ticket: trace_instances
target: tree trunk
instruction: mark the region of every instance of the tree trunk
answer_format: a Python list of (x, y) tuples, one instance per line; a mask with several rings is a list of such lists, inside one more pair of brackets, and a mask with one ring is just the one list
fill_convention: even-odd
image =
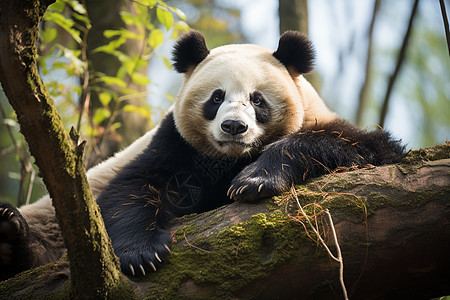
[(16, 1), (0, 1), (0, 81), (9, 101), (16, 112), (23, 133), (53, 201), (71, 265), (70, 290), (71, 298), (86, 299), (110, 295), (122, 278), (118, 261), (114, 254), (97, 206), (92, 197), (82, 163), (84, 144), (78, 144), (78, 137), (75, 133), (70, 137), (65, 131), (59, 116), (38, 73), (36, 62), (36, 42), (39, 24), (46, 9), (53, 1), (16, 0)]
[(308, 17), (307, 0), (279, 0), (279, 10), (278, 8), (280, 23), (280, 34), (288, 30), (296, 30), (308, 35)]
[[(294, 30), (299, 31), (305, 34), (309, 34), (308, 25), (308, 0), (278, 0), (279, 6), (278, 10), (279, 16), (279, 23), (280, 35), (286, 31), (290, 30)], [(316, 90), (320, 90), (320, 81), (316, 72), (315, 73), (307, 74), (305, 76), (309, 82), (313, 85)]]
[[(300, 203), (331, 249), (335, 253), (330, 223), (323, 213), (326, 208), (331, 211), (344, 261), (344, 282), (350, 299), (428, 299), (450, 293), (450, 242), (450, 204), (450, 144), (412, 152), (401, 164), (327, 175), (297, 187)], [(173, 227), (174, 245), (170, 261), (144, 281), (135, 283), (135, 290), (139, 296), (153, 299), (172, 299), (176, 298), (197, 299), (245, 299), (249, 298), (268, 299), (343, 299), (339, 276), (339, 264), (331, 259), (316, 241), (317, 237), (298, 212), (296, 201), (288, 194), (255, 204), (235, 203), (204, 214), (187, 216), (176, 220)], [(66, 277), (67, 267), (61, 262), (15, 277), (0, 285), (0, 297), (23, 296), (25, 291), (30, 299), (49, 292), (50, 287), (57, 290)]]

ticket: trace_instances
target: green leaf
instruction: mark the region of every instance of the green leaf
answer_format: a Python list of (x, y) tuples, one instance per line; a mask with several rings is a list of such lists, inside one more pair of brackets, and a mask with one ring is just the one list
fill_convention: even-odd
[(55, 12), (49, 12), (45, 15), (45, 19), (48, 21), (52, 21), (58, 25), (70, 34), (73, 39), (78, 43), (81, 44), (82, 41), (80, 37), (80, 32), (77, 30), (73, 28), (74, 24), (75, 24), (73, 20), (65, 18), (62, 14)]
[(133, 73), (131, 76), (133, 82), (138, 84), (145, 85), (146, 85), (151, 82), (150, 81), (147, 77), (139, 73)]
[(120, 14), (121, 18), (125, 24), (129, 25), (133, 25), (140, 24), (141, 22), (138, 16), (129, 12), (125, 11), (121, 11)]
[(41, 35), (44, 43), (49, 43), (53, 41), (57, 36), (57, 32), (56, 28), (52, 27), (50, 27), (45, 30), (41, 31)]
[(165, 65), (169, 70), (172, 69), (172, 66), (168, 58), (162, 55), (157, 55), (157, 57), (158, 57), (163, 60), (163, 61)]
[(100, 124), (105, 120), (111, 116), (111, 112), (107, 109), (103, 108), (100, 108), (96, 110), (93, 117), (93, 120), (95, 124)]
[(101, 81), (102, 81), (108, 85), (116, 85), (120, 87), (126, 87), (126, 85), (125, 81), (119, 78), (115, 77), (108, 76), (104, 76), (98, 79)]
[(154, 49), (155, 48), (161, 44), (164, 40), (164, 37), (162, 31), (159, 29), (155, 29), (151, 31), (151, 32), (148, 39), (148, 45)]
[(169, 30), (172, 26), (174, 17), (173, 16), (169, 11), (164, 8), (160, 6), (157, 6), (156, 9), (157, 17), (159, 21), (163, 24), (166, 29)]
[(173, 95), (169, 94), (165, 94), (164, 97), (170, 101), (173, 102), (175, 101), (175, 97)]
[(120, 122), (115, 122), (110, 126), (110, 130), (113, 131), (117, 130), (118, 128), (122, 127), (122, 123)]
[(108, 106), (112, 98), (111, 94), (105, 92), (101, 92), (99, 95), (99, 99), (103, 106), (106, 107)]
[(131, 112), (136, 113), (148, 119), (150, 119), (151, 115), (150, 109), (148, 107), (144, 106), (138, 107), (134, 105), (128, 104), (123, 107), (123, 111), (126, 112)]
[(62, 12), (65, 7), (65, 2), (63, 1), (56, 1), (48, 7), (47, 13), (51, 11), (60, 12)]
[(86, 29), (90, 29), (91, 27), (90, 20), (87, 16), (75, 13), (74, 12), (73, 17), (76, 19), (84, 23), (86, 28)]
[(179, 9), (174, 7), (170, 7), (169, 5), (169, 9), (179, 16), (180, 19), (184, 21), (186, 21), (186, 17), (184, 13)]
[(75, 11), (82, 15), (86, 15), (87, 12), (84, 6), (79, 2), (75, 0), (70, 0), (72, 1), (68, 1), (68, 3), (73, 9)]
[(156, 5), (157, 1), (158, 0), (142, 0), (138, 2), (147, 6), (151, 9), (152, 8)]
[(122, 45), (126, 42), (126, 38), (124, 36), (120, 36), (118, 39), (110, 41), (107, 45), (104, 45), (97, 48), (92, 51), (97, 52), (102, 52), (110, 54), (117, 56), (119, 56), (117, 51), (116, 50)]

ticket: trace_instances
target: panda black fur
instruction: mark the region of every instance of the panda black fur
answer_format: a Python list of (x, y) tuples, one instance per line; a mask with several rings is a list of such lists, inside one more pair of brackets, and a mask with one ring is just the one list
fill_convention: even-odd
[[(228, 45), (209, 51), (200, 32), (193, 31), (181, 37), (174, 49), (174, 68), (186, 76), (173, 107), (157, 127), (119, 154), (89, 171), (88, 179), (99, 206), (116, 255), (120, 258), (122, 271), (129, 276), (140, 276), (156, 270), (169, 255), (171, 240), (168, 229), (173, 217), (191, 213), (207, 211), (235, 200), (252, 201), (278, 194), (292, 185), (303, 182), (307, 179), (325, 174), (339, 167), (386, 164), (399, 161), (404, 153), (404, 147), (384, 131), (366, 132), (340, 119), (326, 107), (322, 100), (301, 74), (311, 71), (315, 53), (306, 37), (296, 32), (287, 32), (281, 36), (278, 48), (275, 52), (253, 45)], [(50, 199), (46, 197), (36, 203), (17, 210), (8, 204), (0, 204), (0, 278), (7, 278), (20, 271), (59, 258), (64, 251)]]

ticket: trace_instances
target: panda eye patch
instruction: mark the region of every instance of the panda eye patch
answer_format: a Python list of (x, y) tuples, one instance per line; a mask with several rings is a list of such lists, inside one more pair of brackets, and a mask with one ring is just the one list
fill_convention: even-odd
[(250, 101), (252, 104), (255, 111), (256, 119), (259, 123), (266, 123), (270, 121), (271, 117), (270, 105), (266, 102), (262, 94), (261, 93), (256, 91), (250, 95)]
[(219, 108), (223, 102), (225, 98), (225, 91), (224, 91), (220, 89), (216, 89), (211, 95), (208, 101), (206, 101), (203, 107), (203, 111), (204, 117), (208, 120), (213, 120), (215, 117)]
[(223, 102), (224, 100), (225, 92), (222, 90), (218, 89), (214, 91), (211, 97), (211, 99), (214, 103), (219, 104)]

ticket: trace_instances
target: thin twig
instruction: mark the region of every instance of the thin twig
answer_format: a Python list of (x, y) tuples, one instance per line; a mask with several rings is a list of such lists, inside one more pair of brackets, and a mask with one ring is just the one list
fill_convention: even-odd
[(368, 42), (366, 55), (365, 76), (363, 83), (360, 89), (359, 96), (359, 100), (356, 115), (356, 124), (361, 127), (363, 114), (367, 101), (367, 95), (368, 89), (370, 82), (372, 64), (373, 36), (376, 18), (381, 4), (381, 0), (376, 0), (374, 4), (371, 21), (368, 29), (367, 38)]
[[(84, 112), (86, 103), (89, 103), (90, 97), (89, 84), (90, 80), (90, 74), (88, 61), (87, 54), (87, 39), (89, 32), (92, 27), (90, 23), (85, 25), (87, 26), (82, 28), (85, 29), (83, 33), (83, 37), (81, 45), (81, 56), (82, 60), (85, 64), (85, 69), (82, 80), (83, 79), (82, 90), (79, 101), (79, 114), (76, 128), (79, 133), (81, 129), (81, 124), (83, 112)], [(86, 10), (85, 16), (90, 20), (88, 15), (86, 1), (82, 0), (82, 4)]]
[(449, 24), (446, 11), (444, 0), (440, 0), (440, 6), (443, 20), (444, 24), (444, 28), (446, 36), (448, 50), (449, 52), (449, 57), (450, 55), (450, 33)]
[(337, 236), (332, 218), (332, 217), (328, 209), (326, 209), (325, 212), (328, 216), (335, 244), (340, 267), (339, 268), (340, 280), (341, 286), (343, 293), (345, 299), (347, 300), (348, 298), (347, 290), (344, 281), (344, 266), (343, 259), (339, 243), (338, 242)]
[(188, 241), (186, 236), (186, 232), (182, 233), (184, 234), (184, 238), (188, 246), (189, 246), (198, 250), (199, 250), (203, 252), (210, 253), (214, 253), (214, 252), (203, 249), (192, 244)]
[(311, 228), (314, 232), (320, 242), (327, 252), (330, 257), (331, 258), (339, 263), (339, 279), (341, 286), (343, 294), (345, 300), (348, 300), (348, 295), (346, 287), (344, 281), (344, 275), (343, 273), (344, 269), (343, 258), (341, 250), (339, 245), (337, 236), (333, 221), (330, 213), (328, 209), (324, 210), (329, 219), (330, 224), (337, 253), (337, 257), (333, 255), (331, 251), (326, 244), (319, 233), (313, 225), (307, 215), (304, 211), (299, 201), (297, 193), (294, 187), (292, 186), (291, 191), (295, 199), (300, 210), (308, 222)]
[(318, 238), (321, 243), (324, 247), (327, 252), (332, 259), (338, 262), (339, 262), (339, 259), (336, 257), (334, 255), (330, 250), (323, 239), (319, 233), (315, 228), (307, 215), (304, 211), (299, 201), (298, 196), (294, 187), (292, 187), (292, 193), (293, 193), (298, 206), (300, 210), (306, 219), (308, 223)]
[(380, 119), (378, 123), (381, 127), (384, 127), (385, 120), (387, 113), (389, 102), (393, 87), (395, 83), (404, 60), (406, 55), (406, 51), (411, 33), (414, 18), (416, 14), (419, 0), (415, 0), (413, 8), (411, 12), (407, 29), (403, 40), (402, 45), (397, 58), (397, 63), (393, 73), (390, 77), (383, 104), (380, 115)]
[[(9, 135), (20, 163), (21, 174), (19, 194), (18, 195), (17, 205), (19, 206), (24, 203), (22, 203), (23, 196), (25, 185), (25, 181), (28, 174), (32, 170), (34, 171), (33, 167), (32, 167), (29, 159), (29, 155), (24, 156), (20, 148), (19, 144), (14, 136), (14, 135), (9, 124), (5, 124), (8, 134)], [(0, 103), (0, 113), (5, 121), (7, 117), (2, 105)]]
[(30, 177), (29, 181), (27, 194), (25, 204), (26, 205), (30, 204), (30, 201), (33, 188), (34, 184), (35, 178), (36, 173), (33, 167), (31, 167)]

